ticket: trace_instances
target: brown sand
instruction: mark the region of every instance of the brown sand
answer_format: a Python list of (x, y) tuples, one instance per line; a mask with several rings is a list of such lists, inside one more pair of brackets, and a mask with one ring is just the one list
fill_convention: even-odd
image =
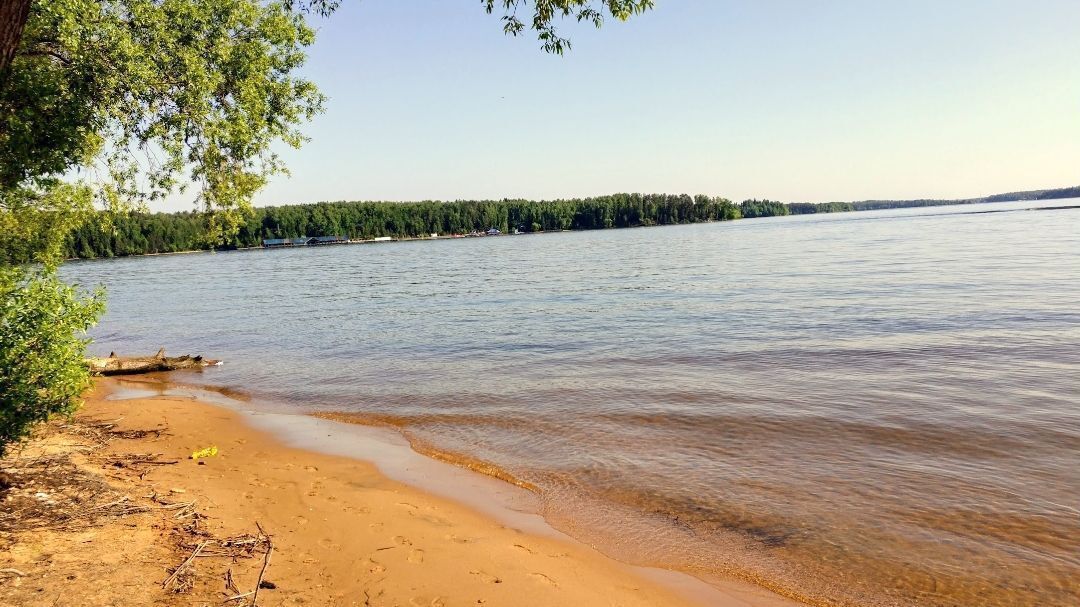
[[(366, 462), (291, 448), (246, 424), (241, 414), (184, 397), (164, 396), (126, 400), (105, 400), (114, 383), (102, 380), (79, 415), (81, 420), (117, 421), (121, 429), (164, 429), (164, 435), (114, 440), (93, 455), (76, 455), (77, 467), (138, 502), (152, 504), (195, 501), (203, 519), (169, 509), (106, 519), (83, 529), (14, 531), (0, 545), (0, 570), (17, 570), (0, 577), (0, 606), (103, 605), (220, 605), (227, 596), (226, 577), (230, 572), (239, 592), (250, 592), (259, 576), (264, 552), (256, 551), (248, 558), (207, 557), (195, 559), (184, 594), (162, 589), (161, 584), (198, 542), (256, 533), (257, 521), (273, 539), (274, 549), (264, 577), (276, 587), (259, 591), (260, 605), (545, 606), (637, 606), (713, 604), (727, 607), (789, 605), (787, 601), (756, 591), (691, 596), (577, 543), (522, 532), (456, 503), (392, 481)], [(119, 469), (110, 459), (148, 452), (178, 463)], [(61, 432), (28, 449), (70, 450), (80, 441)], [(215, 444), (221, 452), (200, 464), (190, 459), (192, 451)]]

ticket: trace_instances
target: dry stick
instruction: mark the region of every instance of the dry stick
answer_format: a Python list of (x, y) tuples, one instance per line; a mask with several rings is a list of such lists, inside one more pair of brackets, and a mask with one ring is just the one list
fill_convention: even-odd
[(262, 585), (265, 572), (270, 562), (271, 556), (274, 548), (272, 540), (265, 532), (257, 520), (256, 525), (261, 535), (265, 536), (267, 540), (267, 549), (264, 556), (264, 559), (253, 594), (252, 601), (252, 607), (257, 607), (257, 599), (259, 591)]
[(12, 575), (21, 577), (25, 577), (27, 574), (19, 570), (12, 568), (6, 568), (4, 569), (0, 569), (0, 575)]
[(223, 603), (227, 603), (233, 601), (245, 598), (252, 595), (255, 591), (249, 591), (249, 592), (238, 594), (224, 600)]
[(162, 587), (167, 588), (169, 584), (173, 582), (182, 572), (187, 565), (189, 565), (210, 542), (206, 541), (199, 544), (197, 546), (185, 561), (181, 565), (176, 568), (171, 576), (163, 582)]
[[(236, 586), (232, 574), (231, 567), (227, 571), (225, 576), (226, 588), (227, 591), (235, 594), (239, 594), (239, 590)], [(233, 599), (227, 599), (226, 602), (230, 600)]]
[(131, 466), (146, 465), (173, 465), (179, 463), (179, 460), (173, 460), (169, 461), (161, 460), (145, 460), (135, 459), (126, 463), (123, 460), (117, 459), (112, 463), (119, 463)]

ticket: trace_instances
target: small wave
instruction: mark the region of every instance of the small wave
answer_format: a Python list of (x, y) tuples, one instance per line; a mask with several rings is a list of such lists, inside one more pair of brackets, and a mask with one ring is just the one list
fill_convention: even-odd
[(422, 455), (495, 478), (535, 493), (539, 493), (539, 487), (518, 477), (507, 470), (482, 459), (437, 447), (430, 442), (418, 438), (405, 430), (410, 423), (407, 417), (384, 414), (361, 414), (333, 412), (312, 413), (312, 416), (339, 422), (380, 427), (387, 427), (396, 429), (408, 440), (412, 449)]

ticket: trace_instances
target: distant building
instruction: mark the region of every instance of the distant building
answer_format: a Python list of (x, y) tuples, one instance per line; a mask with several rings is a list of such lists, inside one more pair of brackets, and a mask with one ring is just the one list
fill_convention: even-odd
[(346, 243), (350, 240), (344, 236), (322, 236), (313, 238), (308, 241), (308, 245), (318, 245), (339, 244)]
[(262, 246), (265, 248), (270, 248), (300, 246), (313, 246), (331, 244), (342, 244), (350, 241), (346, 236), (334, 236), (330, 236), (310, 237), (304, 236), (296, 238), (262, 239)]

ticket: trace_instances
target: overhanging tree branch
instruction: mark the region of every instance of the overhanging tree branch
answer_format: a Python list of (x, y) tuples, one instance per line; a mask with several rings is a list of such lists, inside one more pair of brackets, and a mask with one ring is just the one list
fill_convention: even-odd
[(2, 85), (18, 49), (29, 14), (32, 0), (0, 0), (0, 85)]

